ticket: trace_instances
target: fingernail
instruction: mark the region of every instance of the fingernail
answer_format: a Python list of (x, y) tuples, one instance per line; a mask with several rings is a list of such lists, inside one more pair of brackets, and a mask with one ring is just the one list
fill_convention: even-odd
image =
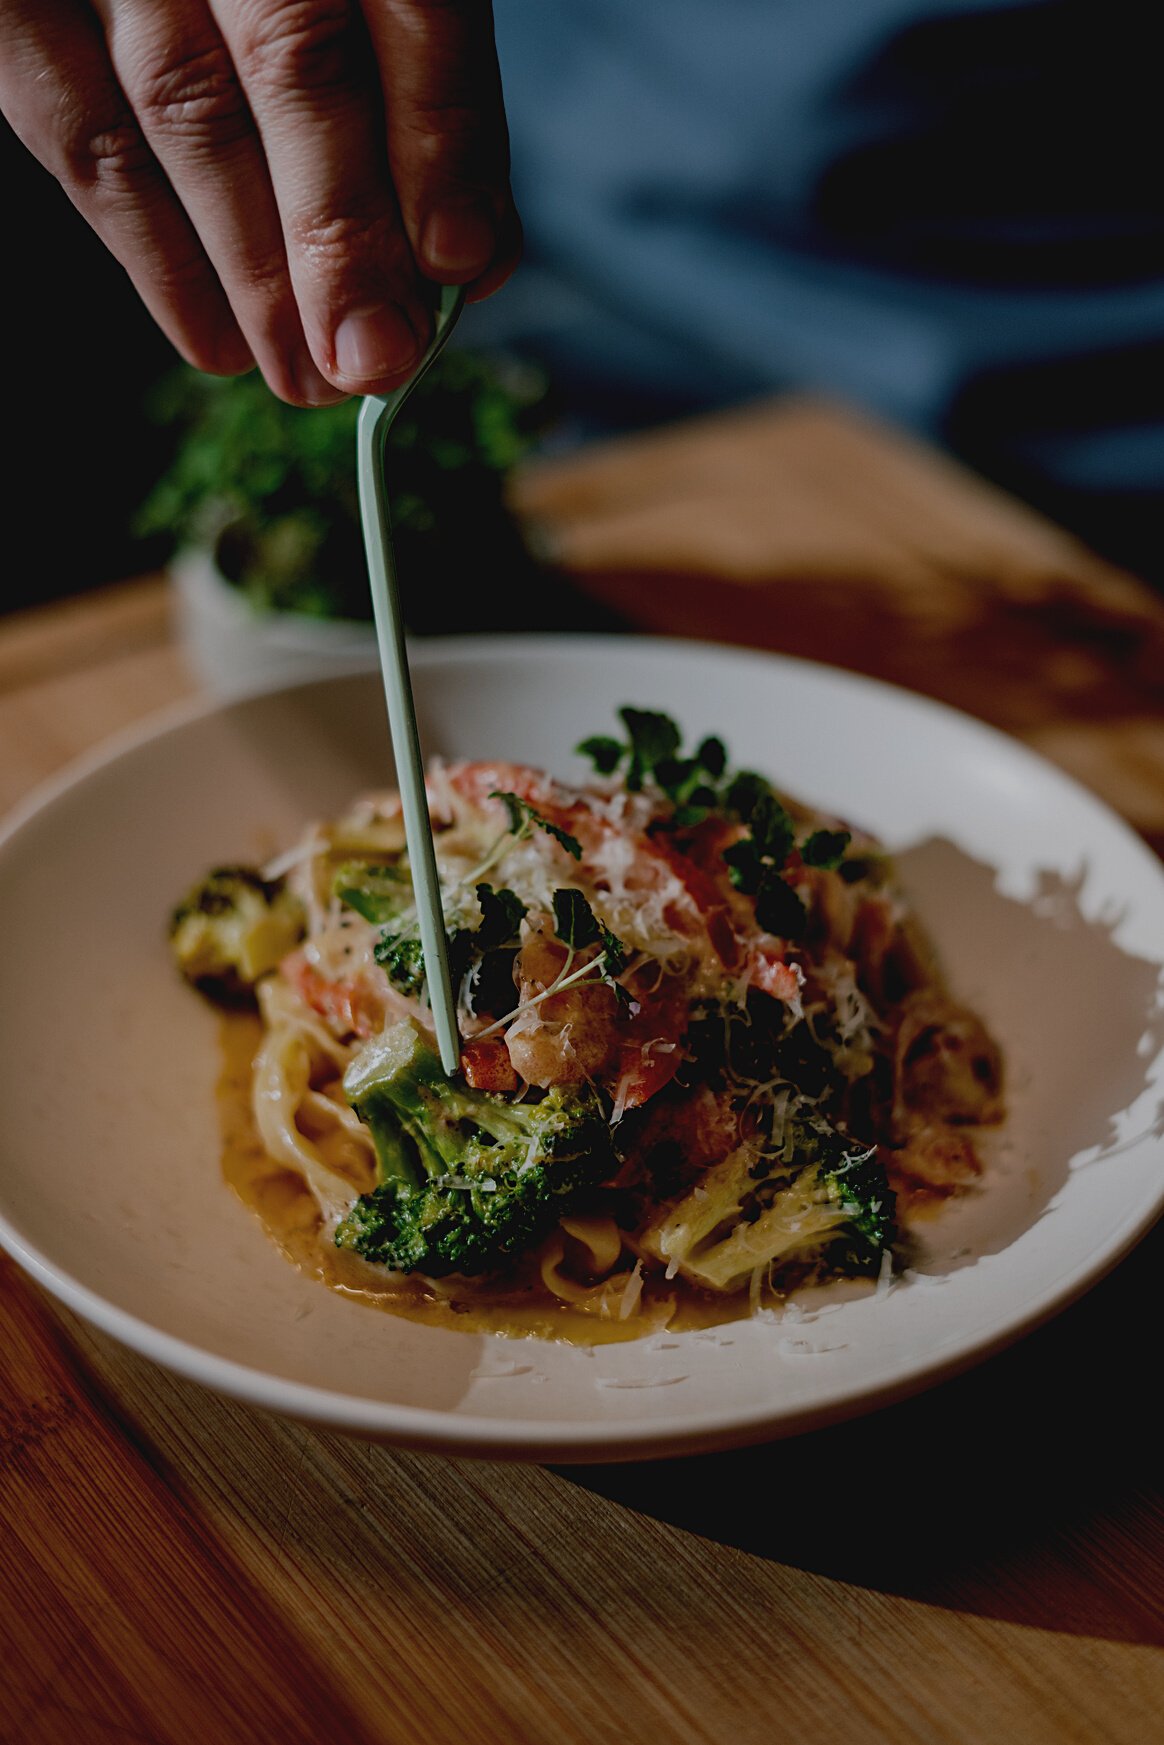
[(309, 355), (305, 354), (295, 363), (294, 378), (298, 397), (310, 407), (320, 407), (336, 403), (347, 397), (342, 390), (337, 388), (322, 375)]
[(388, 303), (377, 308), (351, 312), (337, 327), (335, 338), (336, 373), (358, 382), (371, 382), (402, 373), (417, 358), (420, 348), (418, 339), (402, 310)]
[(463, 205), (448, 205), (433, 212), (425, 222), (422, 241), (422, 254), (429, 269), (437, 273), (446, 272), (458, 274), (483, 271), (494, 255), (497, 238), (496, 224), (491, 213), (484, 205), (470, 202)]

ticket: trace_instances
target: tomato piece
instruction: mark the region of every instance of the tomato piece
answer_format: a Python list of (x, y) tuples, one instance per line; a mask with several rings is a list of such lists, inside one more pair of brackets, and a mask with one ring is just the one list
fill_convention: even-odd
[(521, 1082), (511, 1062), (504, 1040), (499, 1037), (468, 1041), (462, 1046), (461, 1064), (467, 1083), (474, 1089), (498, 1093), (516, 1092)]
[[(729, 900), (719, 888), (711, 875), (668, 841), (658, 838), (652, 840), (652, 847), (681, 881), (704, 925), (713, 948), (725, 967), (733, 968), (739, 963), (740, 945), (732, 920)], [(682, 916), (667, 917), (670, 924), (682, 929)]]
[(726, 878), (726, 864), (723, 860), (724, 850), (749, 834), (742, 823), (711, 815), (696, 826), (685, 836), (683, 852), (695, 865), (722, 881)]
[(613, 1088), (616, 1099), (620, 1100), (624, 1109), (639, 1107), (660, 1091), (675, 1076), (682, 1058), (682, 1052), (677, 1046), (665, 1051), (638, 1043), (623, 1042), (618, 1053), (618, 1074)]
[(631, 1016), (619, 1020), (619, 1040), (615, 1057), (616, 1071), (608, 1077), (609, 1089), (624, 1109), (639, 1107), (660, 1091), (675, 1075), (683, 1058), (681, 1043), (686, 1027), (687, 1001), (683, 983), (677, 978), (665, 978), (658, 988), (648, 994), (636, 995), (640, 1009)]

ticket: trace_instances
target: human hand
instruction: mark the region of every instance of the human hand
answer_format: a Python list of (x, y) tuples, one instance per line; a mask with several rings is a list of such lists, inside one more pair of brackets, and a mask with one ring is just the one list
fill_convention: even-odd
[(432, 325), (423, 280), (467, 285), (470, 301), (495, 291), (516, 265), (521, 235), (508, 184), (508, 145), (488, 0), (223, 0), (0, 0), (0, 107), (23, 142), (51, 172), (128, 273), (153, 316), (186, 360), (210, 374), (239, 374), (257, 363), (276, 395), (298, 405), (317, 405), (398, 385), (423, 351)]

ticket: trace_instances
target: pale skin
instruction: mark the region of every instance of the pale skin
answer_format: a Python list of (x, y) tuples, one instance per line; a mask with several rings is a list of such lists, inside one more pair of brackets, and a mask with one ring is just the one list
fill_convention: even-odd
[(185, 360), (208, 373), (233, 376), (257, 365), (274, 392), (289, 403), (315, 407), (354, 394), (388, 391), (410, 375), (429, 337), (431, 284), (464, 284), (472, 301), (488, 295), (509, 277), (520, 252), (520, 230), (509, 187), (507, 137), (488, 0), (0, 0), (0, 111), (120, 262), (153, 316)]

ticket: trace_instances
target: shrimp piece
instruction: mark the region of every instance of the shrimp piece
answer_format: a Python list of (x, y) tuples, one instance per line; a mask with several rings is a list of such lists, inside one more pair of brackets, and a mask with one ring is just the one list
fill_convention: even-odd
[[(449, 790), (475, 810), (493, 813), (502, 827), (506, 818), (503, 801), (492, 797), (499, 792), (511, 792), (534, 808), (542, 817), (576, 838), (582, 850), (582, 864), (599, 854), (613, 836), (625, 836), (625, 832), (615, 825), (588, 794), (567, 788), (543, 772), (523, 765), (502, 762), (450, 764), (442, 773)], [(638, 853), (650, 846), (645, 837), (635, 839)]]
[[(663, 977), (648, 987), (646, 972), (627, 978), (633, 1005), (628, 1011), (610, 986), (600, 981), (583, 981), (551, 994), (516, 1019), (507, 1034), (509, 1057), (515, 1072), (538, 1086), (591, 1081), (609, 1092), (619, 1115), (645, 1102), (673, 1078), (683, 1057), (679, 1045), (686, 1027), (687, 1002), (684, 984), (678, 977)], [(568, 960), (565, 947), (544, 930), (548, 923), (531, 931), (516, 962), (521, 1000), (534, 999), (552, 985)]]
[(444, 779), (455, 794), (471, 805), (482, 808), (490, 804), (491, 796), (498, 792), (512, 792), (536, 807), (551, 799), (555, 784), (547, 774), (531, 767), (504, 761), (460, 761), (445, 766), (443, 772)]
[(642, 990), (640, 977), (630, 977), (628, 982), (638, 1010), (629, 1015), (620, 1013), (617, 1056), (611, 1090), (619, 1112), (641, 1106), (672, 1080), (684, 1058), (679, 1044), (686, 1030), (688, 1004), (685, 987), (680, 978), (665, 975), (651, 991)]
[(334, 980), (327, 979), (309, 962), (301, 949), (283, 959), (279, 971), (310, 1007), (326, 1020), (331, 1029), (340, 1037), (352, 1035), (365, 1039), (377, 1034), (384, 1028), (388, 1004), (385, 987), (378, 985), (366, 972)]
[(748, 984), (786, 1004), (793, 1002), (799, 996), (801, 988), (801, 978), (793, 967), (778, 953), (758, 945), (749, 957), (746, 977)]
[(475, 812), (495, 816), (499, 828), (503, 828), (507, 817), (504, 802), (495, 796), (501, 793), (512, 793), (562, 828), (571, 828), (567, 821), (580, 808), (577, 802), (563, 802), (557, 784), (544, 772), (522, 765), (505, 762), (461, 762), (446, 766), (442, 772), (446, 792)]
[[(512, 1069), (522, 1078), (540, 1087), (602, 1079), (618, 1042), (615, 1027), (618, 1009), (617, 997), (610, 987), (597, 980), (576, 984), (540, 1000), (538, 1005), (520, 1013), (505, 1035)], [(560, 975), (568, 957), (567, 948), (547, 933), (548, 923), (530, 930), (515, 965), (520, 1001), (524, 1003), (546, 993)]]

